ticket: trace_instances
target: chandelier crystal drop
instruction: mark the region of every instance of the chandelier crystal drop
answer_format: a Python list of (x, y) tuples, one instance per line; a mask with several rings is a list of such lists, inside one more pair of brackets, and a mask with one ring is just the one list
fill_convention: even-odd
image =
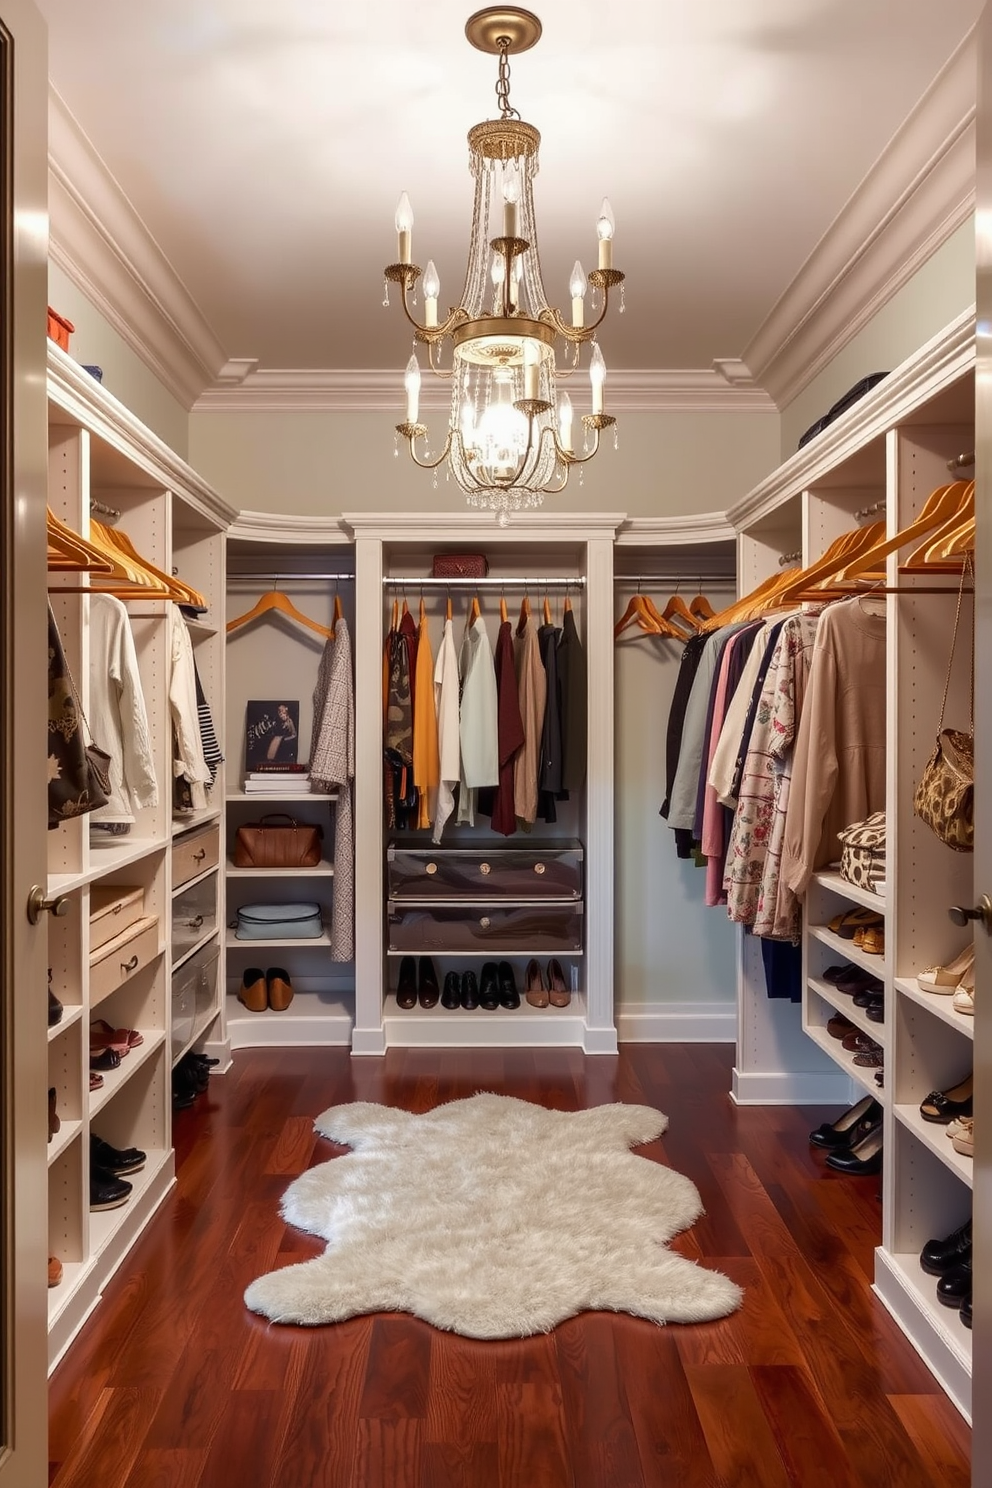
[[(395, 215), (398, 262), (385, 267), (385, 280), (398, 285), (415, 344), (405, 372), (406, 420), (396, 426), (417, 465), (434, 471), (444, 462), (472, 506), (493, 511), (504, 525), (510, 512), (540, 506), (545, 495), (563, 490), (573, 466), (586, 464), (598, 451), (601, 431), (616, 424), (605, 408), (606, 364), (595, 334), (608, 313), (610, 290), (623, 285), (624, 275), (613, 267), (614, 214), (604, 198), (596, 222), (599, 266), (587, 274), (576, 260), (569, 281), (571, 312), (567, 317), (549, 303), (542, 278), (533, 193), (539, 162), (540, 133), (511, 107), (509, 57), (536, 44), (542, 25), (533, 13), (507, 6), (478, 11), (465, 25), (466, 36), (475, 48), (500, 57), (496, 91), (501, 116), (473, 126), (468, 135), (474, 199), (468, 261), (459, 304), (440, 314), (441, 281), (432, 259), (423, 272), (412, 260), (413, 210), (404, 191)], [(416, 347), (425, 346), (428, 370), (452, 383), (449, 425), (444, 447), (435, 459), (427, 453), (427, 426), (419, 421), (421, 373)], [(589, 366), (591, 411), (580, 416), (585, 435), (575, 449), (572, 399), (557, 386), (578, 371), (583, 344), (592, 344)], [(423, 324), (411, 312), (422, 277)], [(597, 313), (587, 315), (586, 298), (589, 287), (599, 294)], [(441, 360), (447, 343), (451, 348), (449, 365)]]

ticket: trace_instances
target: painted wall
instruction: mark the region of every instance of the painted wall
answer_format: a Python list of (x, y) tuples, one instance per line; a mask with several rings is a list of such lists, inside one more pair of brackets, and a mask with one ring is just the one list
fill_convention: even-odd
[(795, 452), (802, 433), (863, 377), (874, 371), (891, 371), (975, 302), (975, 225), (973, 217), (964, 223), (805, 389), (783, 409), (781, 419), (782, 459)]
[[(441, 474), (435, 490), (431, 474), (415, 468), (404, 448), (394, 459), (394, 414), (383, 412), (345, 414), (316, 412), (290, 413), (195, 413), (190, 416), (189, 462), (225, 498), (240, 509), (328, 516), (346, 510), (467, 510), (463, 494)], [(583, 473), (582, 484), (574, 472), (564, 493), (553, 500), (562, 509), (572, 511), (620, 510), (639, 517), (724, 510), (778, 464), (779, 418), (773, 413), (633, 413), (619, 416), (619, 449), (609, 440)], [(443, 414), (433, 413), (427, 421), (440, 434)]]
[(175, 452), (182, 458), (188, 458), (189, 415), (187, 409), (175, 399), (58, 266), (49, 262), (49, 304), (75, 326), (70, 343), (70, 354), (80, 364), (100, 366), (103, 370), (103, 385)]

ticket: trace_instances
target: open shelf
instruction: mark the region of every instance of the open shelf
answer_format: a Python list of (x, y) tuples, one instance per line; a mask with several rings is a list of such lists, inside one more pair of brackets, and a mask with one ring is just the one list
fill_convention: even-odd
[(97, 1256), (106, 1248), (114, 1236), (133, 1216), (140, 1207), (142, 1198), (152, 1187), (171, 1157), (171, 1152), (161, 1149), (146, 1150), (145, 1168), (124, 1180), (131, 1184), (132, 1192), (126, 1204), (116, 1209), (90, 1213), (90, 1229), (91, 1251)]
[(808, 927), (808, 934), (825, 945), (840, 958), (856, 965), (876, 976), (880, 977), (884, 976), (884, 956), (876, 954), (868, 954), (855, 945), (853, 940), (846, 939), (829, 930), (825, 924), (813, 924)]
[(171, 833), (173, 840), (206, 823), (218, 819), (221, 815), (221, 808), (210, 806), (173, 819), (171, 825)]
[(209, 1027), (220, 1016), (221, 1010), (220, 1006), (216, 1004), (210, 1008), (206, 1009), (195, 1018), (192, 1033), (186, 1042), (172, 1057), (172, 1067), (174, 1068), (179, 1062), (203, 1037)]
[(78, 1004), (63, 1004), (63, 1015), (58, 1023), (48, 1028), (47, 1035), (49, 1045), (75, 1024), (82, 1019), (84, 1011), (83, 1006)]
[(974, 1159), (955, 1150), (951, 1139), (946, 1135), (946, 1125), (926, 1121), (920, 1113), (918, 1106), (897, 1104), (892, 1108), (896, 1119), (907, 1128), (971, 1189), (973, 1183)]
[(865, 1010), (854, 1005), (852, 998), (840, 992), (829, 983), (815, 977), (810, 977), (807, 984), (820, 998), (845, 1017), (860, 1030), (868, 1034), (885, 1048), (886, 1038), (883, 1023), (875, 1023), (867, 1017)]
[(51, 1167), (54, 1162), (81, 1131), (83, 1124), (81, 1120), (69, 1120), (61, 1118), (60, 1130), (54, 1136), (48, 1145), (47, 1151), (48, 1157), (48, 1166)]
[(165, 1043), (166, 1035), (164, 1030), (137, 1030), (143, 1033), (144, 1042), (126, 1054), (116, 1069), (102, 1072), (104, 1084), (97, 1090), (88, 1092), (89, 1112), (91, 1120), (99, 1111), (135, 1074), (156, 1052)]
[(301, 791), (297, 793), (288, 793), (282, 792), (271, 795), (258, 792), (247, 792), (241, 790), (228, 792), (226, 799), (230, 802), (239, 803), (247, 802), (272, 804), (278, 801), (292, 801), (303, 802), (312, 800), (319, 802), (336, 801), (338, 797), (338, 792), (322, 793), (307, 791)]
[(824, 1028), (811, 1024), (805, 1030), (808, 1036), (838, 1067), (864, 1090), (881, 1100), (881, 1088), (874, 1079), (875, 1069), (858, 1067), (854, 1063), (854, 1055), (842, 1048), (841, 1041), (833, 1038)]
[(852, 883), (835, 870), (821, 870), (813, 874), (813, 882), (823, 888), (858, 905), (878, 912), (884, 915), (886, 902), (885, 895), (864, 889)]
[(282, 1012), (267, 1011), (258, 1013), (249, 1012), (240, 1002), (235, 994), (228, 994), (226, 1000), (226, 1026), (231, 1049), (251, 1047), (290, 1047), (304, 1044), (320, 1046), (350, 1046), (355, 1019), (354, 996), (336, 989), (325, 992), (297, 992), (289, 1008)]
[(108, 838), (106, 845), (90, 846), (88, 868), (77, 873), (48, 875), (48, 896), (64, 894), (93, 882), (156, 853), (164, 851), (168, 844), (165, 839), (153, 838), (130, 838), (120, 839)]
[(276, 879), (291, 878), (332, 877), (334, 872), (333, 862), (324, 859), (315, 867), (274, 868), (236, 867), (233, 862), (233, 858), (228, 857), (226, 872), (228, 878), (269, 878)]
[(279, 939), (239, 939), (233, 929), (227, 932), (226, 945), (227, 949), (251, 951), (255, 949), (274, 948), (292, 948), (301, 950), (324, 949), (331, 947), (330, 933), (325, 929), (320, 937)]
[(953, 1027), (965, 1037), (974, 1040), (974, 1014), (962, 1014), (954, 1008), (952, 996), (924, 992), (911, 980), (904, 978), (896, 978), (894, 984), (899, 993), (925, 1009), (933, 1016)]
[(920, 1267), (918, 1254), (887, 1251), (880, 1247), (876, 1252), (876, 1277), (874, 1290), (926, 1359), (928, 1366), (967, 1420), (971, 1421), (972, 1334), (962, 1323), (957, 1309), (943, 1307), (936, 1299), (935, 1287), (937, 1278), (928, 1276)]

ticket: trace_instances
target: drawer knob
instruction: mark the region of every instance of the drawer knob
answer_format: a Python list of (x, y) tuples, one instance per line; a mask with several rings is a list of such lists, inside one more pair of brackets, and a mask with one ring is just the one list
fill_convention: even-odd
[(129, 961), (120, 963), (122, 974), (128, 974), (137, 968), (139, 960), (139, 956), (136, 952)]
[(438, 865), (434, 862), (428, 862), (425, 869), (426, 875), (432, 876), (436, 874), (438, 870)]
[(188, 928), (193, 930), (197, 930), (201, 928), (204, 922), (204, 918), (202, 914), (198, 914), (187, 922)]
[(206, 855), (206, 849), (204, 848), (193, 854), (193, 861), (198, 862), (202, 861)]
[(546, 865), (539, 862), (534, 864), (534, 872), (539, 875), (543, 875), (546, 870)]
[(485, 876), (491, 874), (491, 865), (485, 861), (480, 864), (480, 873)]
[(479, 924), (481, 928), (486, 929), (490, 928), (491, 924), (491, 919), (487, 915), (480, 918)]

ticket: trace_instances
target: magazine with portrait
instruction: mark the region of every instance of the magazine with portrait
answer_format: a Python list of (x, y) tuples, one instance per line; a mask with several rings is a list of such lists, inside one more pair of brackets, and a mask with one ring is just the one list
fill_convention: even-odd
[(245, 763), (246, 771), (276, 769), (283, 765), (296, 765), (298, 758), (298, 741), (300, 701), (282, 699), (269, 701), (249, 700), (246, 709), (246, 746)]

